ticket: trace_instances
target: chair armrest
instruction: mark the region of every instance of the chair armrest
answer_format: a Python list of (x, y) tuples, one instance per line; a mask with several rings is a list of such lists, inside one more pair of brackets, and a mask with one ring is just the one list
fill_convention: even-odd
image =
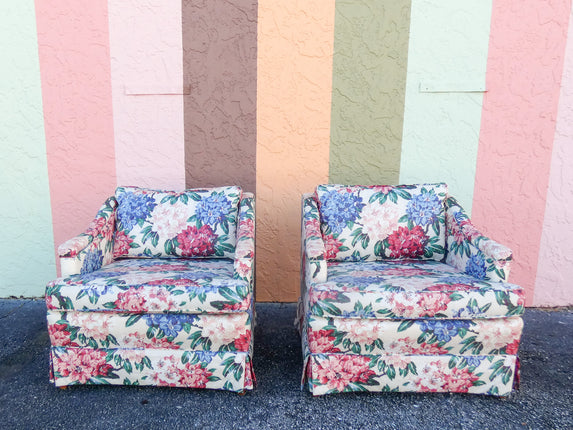
[(58, 247), (58, 254), (60, 258), (61, 272), (61, 277), (67, 277), (76, 274), (84, 274), (92, 272), (113, 261), (113, 252), (115, 221), (115, 213), (117, 206), (117, 202), (115, 197), (109, 197), (101, 207), (93, 221), (89, 225), (86, 231), (71, 239), (65, 242)]
[(253, 273), (255, 253), (255, 201), (253, 193), (243, 193), (239, 208), (237, 234), (235, 253), (233, 278), (246, 280), (251, 286), (253, 281)]
[(472, 223), (465, 211), (453, 197), (448, 197), (445, 203), (446, 207), (447, 249), (446, 263), (475, 277), (491, 281), (504, 282), (508, 281), (512, 251), (508, 248), (483, 235)]
[(316, 197), (312, 194), (304, 194), (302, 201), (302, 261), (304, 273), (300, 274), (305, 276), (306, 283), (313, 282), (326, 282), (327, 278), (327, 254), (325, 245), (320, 228), (320, 217)]

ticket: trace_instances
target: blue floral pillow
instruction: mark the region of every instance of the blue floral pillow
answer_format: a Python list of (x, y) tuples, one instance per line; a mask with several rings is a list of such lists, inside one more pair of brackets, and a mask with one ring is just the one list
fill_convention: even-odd
[(319, 185), (316, 191), (319, 203), (321, 219), (321, 227), (328, 259), (340, 261), (349, 260), (406, 259), (427, 259), (442, 260), (445, 254), (445, 210), (444, 203), (447, 193), (446, 183), (390, 186), (365, 186)]
[(115, 194), (118, 204), (116, 215), (116, 229), (114, 241), (114, 257), (169, 257), (173, 256), (192, 257), (233, 257), (235, 250), (238, 209), (241, 196), (241, 188), (234, 186), (207, 189), (189, 189), (182, 192), (160, 191), (134, 187), (118, 187)]

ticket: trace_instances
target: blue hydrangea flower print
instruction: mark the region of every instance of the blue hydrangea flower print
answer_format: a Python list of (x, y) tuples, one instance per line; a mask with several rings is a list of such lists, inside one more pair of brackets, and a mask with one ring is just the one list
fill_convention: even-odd
[(339, 192), (332, 190), (322, 198), (322, 207), (321, 211), (324, 222), (326, 222), (333, 233), (338, 234), (345, 228), (347, 222), (353, 222), (356, 220), (365, 204), (362, 202), (362, 198), (356, 194), (344, 192)]
[(442, 204), (437, 196), (434, 192), (434, 190), (427, 191), (423, 189), (421, 194), (415, 195), (408, 203), (406, 211), (408, 218), (418, 225), (425, 226), (434, 223), (439, 215), (442, 211)]
[(362, 319), (369, 318), (374, 318), (376, 317), (374, 311), (363, 309), (356, 310), (356, 309), (353, 311), (343, 311), (342, 313), (342, 317), (345, 318), (358, 318)]
[(210, 197), (204, 198), (197, 204), (196, 213), (197, 217), (203, 225), (209, 225), (214, 226), (223, 222), (230, 211), (232, 205), (230, 200), (225, 197), (224, 193), (213, 193)]
[(467, 261), (465, 271), (468, 275), (472, 276), (478, 279), (484, 279), (486, 276), (486, 267), (484, 259), (482, 255), (478, 254), (470, 256), (472, 257)]
[(129, 192), (127, 192), (119, 196), (118, 203), (119, 203), (117, 213), (118, 220), (123, 230), (129, 231), (137, 224), (139, 219), (146, 219), (156, 206), (156, 202), (151, 196), (144, 194)]
[(437, 339), (441, 342), (447, 342), (457, 335), (460, 328), (469, 328), (469, 321), (459, 320), (442, 321), (436, 320), (422, 320), (417, 322), (423, 332), (433, 332)]
[(87, 274), (97, 270), (102, 267), (103, 259), (103, 255), (102, 250), (96, 249), (88, 251), (88, 252), (80, 270), (80, 274)]
[(193, 317), (191, 315), (167, 314), (146, 314), (145, 317), (147, 325), (151, 327), (157, 327), (164, 332), (166, 336), (171, 337), (176, 337), (183, 327), (183, 323), (192, 322)]
[(480, 356), (466, 356), (465, 358), (468, 365), (468, 366), (472, 367), (476, 367), (479, 366), (482, 361), (483, 361), (484, 357)]

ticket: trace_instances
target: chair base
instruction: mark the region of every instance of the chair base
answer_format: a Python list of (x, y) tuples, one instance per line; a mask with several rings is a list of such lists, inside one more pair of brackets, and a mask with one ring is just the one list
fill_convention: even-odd
[(517, 371), (517, 355), (405, 355), (395, 354), (379, 355), (330, 353), (326, 354), (310, 354), (306, 355), (303, 382), (314, 396), (337, 393), (367, 391), (376, 392), (449, 392), (492, 395), (497, 396), (508, 396), (512, 390)]
[(95, 348), (51, 347), (50, 353), (51, 369), (51, 381), (58, 387), (83, 384), (146, 386), (151, 385), (156, 386), (219, 389), (241, 393), (253, 389), (254, 375), (249, 354), (244, 352), (218, 352), (148, 349), (117, 349)]

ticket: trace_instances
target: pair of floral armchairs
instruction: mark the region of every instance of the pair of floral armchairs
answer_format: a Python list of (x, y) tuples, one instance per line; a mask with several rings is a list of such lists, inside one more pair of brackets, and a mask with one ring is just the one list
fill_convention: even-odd
[[(522, 328), (523, 290), (507, 282), (511, 251), (478, 233), (454, 198), (448, 196), (445, 183), (403, 186), (318, 186), (315, 193), (303, 196), (301, 300), (297, 319), (302, 337), (304, 360), (303, 382), (314, 395), (351, 391), (441, 391), (509, 395), (518, 372), (517, 351)], [(46, 292), (52, 381), (58, 386), (85, 384), (148, 385), (222, 389), (239, 392), (253, 389), (254, 376), (252, 367), (253, 339), (255, 225), (254, 196), (236, 187), (185, 190), (181, 193), (120, 186), (102, 207), (86, 232), (58, 247), (63, 276), (49, 283)]]

